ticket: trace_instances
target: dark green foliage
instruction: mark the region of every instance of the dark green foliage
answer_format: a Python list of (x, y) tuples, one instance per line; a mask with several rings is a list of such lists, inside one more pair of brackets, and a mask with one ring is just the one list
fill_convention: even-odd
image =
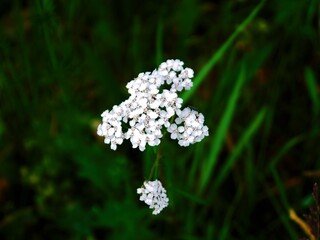
[[(302, 216), (311, 205), (309, 187), (320, 180), (320, 93), (320, 4), (319, 0), (251, 1), (247, 0), (211, 1), (190, 0), (172, 1), (111, 1), (47, 0), (21, 1), (2, 0), (0, 7), (0, 239), (187, 239), (243, 239), (247, 240), (278, 239), (296, 239), (305, 235), (289, 218), (288, 209), (293, 208)], [(126, 142), (113, 152), (95, 132), (101, 113), (128, 98), (125, 84), (143, 71), (152, 71), (162, 60), (178, 58), (195, 71), (195, 87), (182, 95), (186, 106), (192, 106), (204, 114), (211, 135), (201, 142), (187, 148), (181, 147), (167, 135), (157, 149), (149, 147), (142, 153)], [(140, 202), (136, 190), (149, 175), (158, 150), (161, 154), (157, 174), (167, 191), (171, 204), (155, 217), (144, 203)]]

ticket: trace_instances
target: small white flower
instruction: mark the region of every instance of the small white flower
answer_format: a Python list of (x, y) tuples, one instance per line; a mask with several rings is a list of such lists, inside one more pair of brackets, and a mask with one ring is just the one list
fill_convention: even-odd
[(146, 181), (142, 187), (137, 189), (137, 193), (141, 195), (140, 200), (145, 202), (150, 207), (148, 208), (154, 209), (152, 213), (156, 215), (160, 213), (164, 208), (168, 206), (169, 202), (169, 200), (166, 194), (166, 191), (159, 180), (154, 180), (156, 181)]

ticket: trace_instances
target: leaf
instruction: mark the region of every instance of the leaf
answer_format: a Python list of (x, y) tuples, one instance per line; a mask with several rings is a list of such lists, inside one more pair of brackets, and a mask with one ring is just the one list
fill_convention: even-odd
[(207, 184), (217, 162), (219, 152), (221, 151), (223, 140), (224, 142), (225, 135), (228, 129), (235, 111), (237, 101), (240, 94), (241, 88), (245, 80), (245, 69), (243, 65), (240, 71), (239, 77), (231, 94), (225, 111), (221, 119), (216, 132), (213, 140), (211, 146), (208, 157), (204, 163), (200, 180), (200, 193), (204, 190)]
[(257, 6), (251, 13), (237, 28), (233, 33), (216, 52), (212, 56), (209, 60), (200, 71), (196, 77), (195, 77), (193, 82), (193, 86), (189, 91), (185, 91), (182, 95), (182, 100), (183, 98), (184, 102), (188, 101), (197, 90), (201, 84), (207, 76), (215, 64), (222, 58), (224, 54), (227, 50), (232, 44), (236, 38), (246, 27), (257, 15), (260, 10), (264, 4), (265, 0), (262, 0)]
[(215, 185), (214, 189), (218, 188), (227, 176), (234, 165), (237, 159), (239, 159), (239, 156), (250, 141), (254, 134), (258, 129), (263, 121), (264, 118), (266, 113), (266, 109), (263, 108), (257, 115), (250, 124), (240, 139), (238, 143), (229, 157), (226, 161), (215, 180), (214, 187)]

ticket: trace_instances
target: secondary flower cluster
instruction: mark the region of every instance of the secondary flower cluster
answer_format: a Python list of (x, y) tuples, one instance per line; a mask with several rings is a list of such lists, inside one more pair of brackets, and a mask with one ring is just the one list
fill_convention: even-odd
[(171, 124), (167, 129), (171, 134), (171, 138), (178, 140), (179, 145), (187, 147), (191, 144), (196, 142), (200, 142), (205, 136), (208, 136), (208, 126), (203, 126), (204, 122), (204, 118), (203, 114), (199, 113), (198, 112), (187, 107), (182, 111), (177, 109), (176, 113), (178, 117), (175, 119), (175, 123)]
[[(193, 70), (189, 68), (183, 68), (183, 62), (179, 60), (168, 60), (160, 65), (159, 68), (152, 72), (140, 73), (137, 78), (129, 82), (126, 87), (127, 87), (130, 97), (119, 105), (114, 106), (111, 111), (107, 110), (102, 113), (102, 122), (98, 127), (97, 134), (105, 137), (104, 142), (111, 145), (111, 149), (116, 150), (117, 145), (121, 145), (124, 139), (130, 139), (133, 148), (138, 148), (143, 152), (147, 144), (151, 146), (156, 146), (160, 144), (162, 136), (162, 129), (164, 126), (171, 135), (171, 139), (177, 139), (180, 146), (187, 146), (200, 141), (206, 136), (208, 136), (208, 127), (204, 125), (204, 118), (202, 114), (188, 108), (181, 110), (183, 100), (179, 98), (177, 93), (183, 90), (189, 90), (192, 86)], [(174, 123), (170, 123), (170, 119), (176, 114), (177, 116)], [(127, 127), (126, 131), (123, 130)]]
[(162, 186), (161, 182), (158, 180), (154, 180), (156, 181), (150, 181), (144, 182), (144, 185), (140, 188), (137, 189), (137, 194), (141, 194), (140, 199), (140, 200), (145, 202), (150, 207), (148, 208), (154, 209), (152, 213), (156, 215), (157, 214), (164, 208), (168, 206), (169, 199), (167, 198), (166, 191)]

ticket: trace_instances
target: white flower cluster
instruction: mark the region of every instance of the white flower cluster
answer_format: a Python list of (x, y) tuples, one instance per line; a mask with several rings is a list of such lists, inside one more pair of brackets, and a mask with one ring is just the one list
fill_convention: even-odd
[(171, 134), (171, 138), (178, 140), (179, 145), (186, 147), (196, 142), (200, 142), (205, 136), (208, 136), (208, 126), (203, 126), (204, 122), (204, 118), (203, 114), (197, 112), (188, 107), (183, 110), (177, 110), (176, 113), (178, 117), (175, 119), (175, 123), (171, 124), (167, 129)]
[(150, 207), (148, 208), (154, 209), (152, 213), (156, 215), (157, 214), (159, 214), (162, 210), (163, 209), (168, 206), (169, 199), (167, 198), (166, 191), (159, 180), (154, 180), (156, 181), (150, 181), (144, 182), (144, 185), (140, 188), (137, 189), (137, 194), (141, 194), (140, 199), (140, 200), (145, 202)]
[[(105, 137), (104, 143), (111, 144), (111, 149), (116, 150), (117, 145), (121, 145), (124, 139), (130, 139), (133, 148), (138, 148), (143, 152), (147, 144), (151, 146), (156, 146), (160, 144), (160, 140), (163, 136), (161, 130), (164, 126), (171, 134), (171, 139), (177, 139), (180, 146), (186, 146), (200, 141), (206, 136), (208, 136), (208, 127), (204, 125), (204, 118), (202, 114), (188, 108), (181, 110), (183, 100), (179, 98), (177, 92), (184, 90), (189, 90), (192, 86), (193, 70), (189, 68), (183, 68), (183, 62), (179, 60), (168, 60), (159, 66), (160, 67), (152, 72), (140, 73), (137, 78), (129, 82), (126, 87), (131, 96), (119, 105), (114, 106), (111, 111), (107, 110), (102, 113), (102, 122), (98, 127), (97, 134)], [(178, 117), (175, 119), (175, 123), (171, 124), (169, 121), (176, 113)], [(124, 131), (125, 126), (122, 125), (127, 125), (126, 131)]]

